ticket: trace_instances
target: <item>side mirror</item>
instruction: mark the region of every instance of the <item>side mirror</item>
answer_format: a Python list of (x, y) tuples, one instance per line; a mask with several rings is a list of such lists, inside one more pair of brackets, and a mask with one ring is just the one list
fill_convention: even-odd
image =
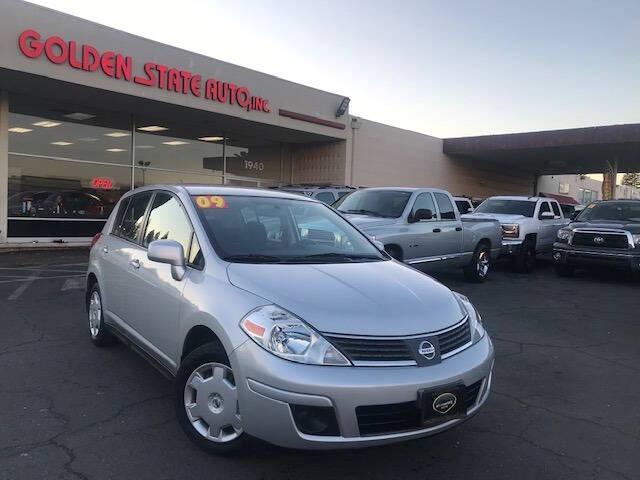
[(542, 220), (546, 220), (555, 219), (555, 217), (554, 213), (550, 212), (543, 212), (539, 214), (539, 219)]
[(475, 208), (473, 207), (469, 207), (466, 213), (468, 213), (469, 214), (474, 212)]
[(173, 279), (180, 282), (184, 277), (186, 273), (185, 261), (183, 248), (181, 244), (174, 240), (157, 240), (149, 243), (147, 255), (148, 259), (155, 262), (168, 264), (171, 265), (171, 274)]
[(377, 240), (373, 240), (374, 245), (382, 252), (386, 251), (385, 250), (384, 244), (381, 241)]
[(417, 209), (419, 210), (415, 211), (411, 218), (411, 223), (418, 222), (422, 220), (431, 220), (433, 217), (433, 212), (429, 209)]

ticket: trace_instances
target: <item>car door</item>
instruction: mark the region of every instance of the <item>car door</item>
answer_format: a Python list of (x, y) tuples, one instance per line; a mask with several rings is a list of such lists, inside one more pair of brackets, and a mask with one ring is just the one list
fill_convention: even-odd
[(544, 213), (553, 213), (550, 201), (544, 200), (539, 203), (538, 220), (540, 223), (538, 245), (538, 250), (542, 251), (546, 251), (550, 250), (555, 240), (557, 232), (556, 225), (557, 221), (554, 214), (554, 218), (545, 219), (541, 218)]
[(181, 311), (182, 293), (188, 277), (178, 282), (172, 278), (170, 265), (151, 261), (147, 256), (147, 248), (152, 241), (162, 239), (175, 240), (183, 246), (185, 262), (189, 262), (190, 245), (194, 234), (189, 218), (180, 200), (173, 193), (165, 191), (157, 191), (152, 199), (140, 244), (135, 250), (131, 262), (132, 280), (128, 288), (127, 305), (131, 326), (145, 347), (163, 363), (172, 368), (176, 367), (174, 356), (178, 348), (179, 323)]
[(135, 252), (138, 248), (137, 241), (143, 228), (145, 215), (152, 193), (147, 191), (128, 197), (121, 202), (112, 230), (106, 236), (102, 247), (98, 252), (103, 277), (101, 286), (105, 313), (110, 323), (114, 323), (126, 329), (130, 317), (126, 305), (126, 298), (132, 275), (130, 263)]
[(431, 210), (433, 218), (408, 223), (408, 236), (407, 247), (405, 250), (405, 260), (411, 260), (422, 259), (436, 255), (436, 238), (438, 226), (437, 210), (435, 204), (432, 193), (428, 192), (418, 193), (415, 199), (408, 218), (410, 219), (415, 218), (415, 212), (422, 209)]
[(445, 256), (452, 256), (446, 261), (455, 260), (461, 252), (462, 244), (462, 224), (457, 212), (449, 195), (441, 192), (434, 192), (434, 196), (439, 214), (438, 232), (436, 236), (437, 254)]

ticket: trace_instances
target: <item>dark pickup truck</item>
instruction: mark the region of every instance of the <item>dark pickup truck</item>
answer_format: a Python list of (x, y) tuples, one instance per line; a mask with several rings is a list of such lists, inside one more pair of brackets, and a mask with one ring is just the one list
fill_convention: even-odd
[(591, 203), (567, 226), (559, 230), (557, 240), (554, 244), (553, 257), (557, 274), (564, 276), (571, 276), (577, 267), (603, 266), (614, 268), (621, 268), (635, 272), (640, 272), (640, 200), (611, 200)]

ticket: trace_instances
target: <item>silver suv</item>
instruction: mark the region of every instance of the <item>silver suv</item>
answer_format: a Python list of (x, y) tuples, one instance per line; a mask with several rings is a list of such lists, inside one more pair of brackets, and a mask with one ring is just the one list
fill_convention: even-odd
[(110, 345), (117, 337), (144, 353), (145, 357), (175, 378), (176, 417), (189, 438), (206, 451), (221, 454), (242, 448), (254, 437), (282, 446), (298, 448), (339, 448), (381, 444), (430, 435), (457, 425), (477, 412), (489, 395), (494, 355), (493, 347), (478, 313), (468, 299), (415, 270), (391, 259), (374, 243), (333, 210), (317, 201), (281, 192), (212, 186), (149, 186), (125, 194), (91, 247), (86, 299), (90, 337), (97, 346)]

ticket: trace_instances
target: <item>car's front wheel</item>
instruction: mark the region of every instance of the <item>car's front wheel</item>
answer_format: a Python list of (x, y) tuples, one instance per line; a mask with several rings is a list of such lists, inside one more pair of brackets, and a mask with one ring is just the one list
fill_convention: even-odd
[(529, 238), (523, 242), (519, 251), (514, 258), (514, 269), (520, 273), (530, 273), (534, 270), (536, 262), (536, 248), (535, 241)]
[(98, 283), (94, 283), (89, 291), (87, 298), (87, 310), (89, 331), (92, 342), (97, 346), (108, 346), (114, 344), (117, 340), (109, 330), (104, 321), (102, 297)]
[(210, 453), (219, 454), (232, 454), (246, 446), (248, 438), (243, 429), (242, 421), (238, 407), (238, 391), (234, 375), (224, 349), (218, 343), (210, 343), (197, 348), (186, 357), (180, 367), (176, 378), (175, 403), (177, 416), (181, 426), (189, 438), (200, 448)]

